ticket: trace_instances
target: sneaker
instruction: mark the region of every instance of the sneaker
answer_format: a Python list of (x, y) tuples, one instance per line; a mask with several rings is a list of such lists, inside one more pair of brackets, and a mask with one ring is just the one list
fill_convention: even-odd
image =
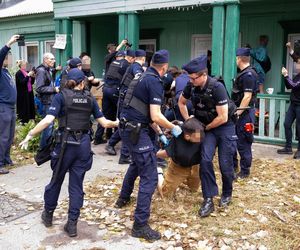
[(3, 167), (0, 167), (0, 175), (3, 174), (8, 174), (9, 172), (10, 171)]
[(126, 199), (119, 197), (115, 204), (116, 209), (117, 208), (121, 208), (125, 206), (130, 202), (130, 198), (128, 199)]
[(131, 158), (130, 156), (123, 156), (121, 155), (119, 159), (118, 164), (128, 164), (132, 163)]
[(106, 153), (110, 155), (117, 155), (117, 154), (114, 147), (109, 145), (106, 145), (105, 148)]
[(53, 215), (54, 211), (48, 211), (44, 209), (41, 216), (42, 221), (46, 228), (47, 227), (51, 227), (52, 225)]
[(138, 226), (135, 222), (132, 229), (132, 236), (138, 238), (142, 238), (148, 241), (155, 241), (161, 239), (161, 234), (157, 231), (154, 230), (147, 224), (143, 226)]
[(68, 220), (64, 227), (64, 231), (68, 233), (67, 234), (70, 236), (68, 237), (76, 237), (77, 235), (77, 220), (72, 220), (68, 219)]
[(295, 159), (300, 159), (300, 149), (298, 149), (295, 153), (293, 157)]
[(285, 147), (281, 149), (278, 149), (277, 152), (279, 154), (289, 154), (289, 155), (293, 154), (292, 148), (289, 148)]

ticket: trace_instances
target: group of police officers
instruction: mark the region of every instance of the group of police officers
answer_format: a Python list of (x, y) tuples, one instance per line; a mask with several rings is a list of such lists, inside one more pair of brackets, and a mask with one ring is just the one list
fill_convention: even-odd
[[(52, 178), (45, 190), (45, 208), (42, 215), (43, 222), (47, 227), (52, 225), (53, 213), (57, 205), (57, 201), (66, 172), (69, 171), (70, 178), (69, 185), (70, 200), (68, 221), (64, 230), (71, 236), (77, 236), (77, 221), (83, 202), (83, 192), (82, 185), (85, 173), (92, 165), (90, 138), (87, 134), (89, 129), (89, 117), (92, 113), (103, 127), (119, 127), (110, 138), (106, 149), (109, 153), (116, 154), (114, 147), (121, 139), (122, 147), (119, 162), (130, 164), (123, 181), (119, 197), (116, 203), (116, 207), (121, 208), (128, 204), (134, 187), (135, 180), (140, 177), (139, 188), (132, 232), (132, 236), (143, 238), (151, 241), (161, 239), (160, 233), (152, 229), (148, 224), (152, 196), (156, 188), (158, 179), (156, 154), (158, 136), (163, 134), (164, 129), (170, 130), (173, 136), (178, 137), (182, 131), (179, 125), (175, 125), (164, 116), (161, 110), (164, 99), (163, 79), (169, 68), (169, 53), (166, 49), (155, 52), (147, 69), (143, 68), (146, 58), (146, 52), (142, 50), (133, 51), (129, 49), (125, 51), (119, 51), (115, 53), (116, 60), (112, 61), (105, 74), (105, 83), (103, 89), (103, 115), (94, 99), (84, 87), (84, 75), (79, 68), (72, 69), (68, 72), (66, 87), (56, 95), (49, 108), (48, 115), (32, 130), (21, 144), (26, 146), (32, 137), (47, 127), (57, 116), (59, 121), (59, 137), (51, 156)], [(237, 166), (237, 149), (240, 155), (240, 171), (236, 177), (241, 178), (249, 177), (252, 158), (251, 147), (253, 140), (254, 106), (257, 89), (257, 75), (255, 71), (250, 65), (250, 50), (246, 48), (237, 49), (236, 60), (240, 72), (234, 82), (231, 101), (224, 84), (217, 79), (208, 75), (207, 64), (207, 56), (201, 56), (184, 65), (182, 75), (186, 81), (182, 93), (178, 94), (178, 106), (180, 113), (185, 121), (191, 116), (187, 106), (190, 99), (192, 104), (192, 114), (205, 125), (206, 135), (201, 145), (200, 176), (204, 200), (199, 211), (201, 217), (207, 216), (214, 211), (214, 205), (213, 198), (218, 195), (218, 188), (213, 167), (213, 157), (218, 146), (219, 164), (222, 176), (222, 193), (219, 206), (224, 207), (230, 204), (232, 197), (232, 188)]]

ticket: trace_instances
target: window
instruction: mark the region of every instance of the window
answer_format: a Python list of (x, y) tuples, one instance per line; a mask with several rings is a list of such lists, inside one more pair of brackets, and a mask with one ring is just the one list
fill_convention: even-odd
[[(287, 49), (287, 64), (286, 62), (288, 73), (289, 71), (289, 76), (292, 78), (296, 76), (300, 71), (300, 64), (295, 63), (291, 57), (289, 56), (289, 52)], [(300, 40), (300, 34), (289, 34), (288, 37), (288, 41), (292, 42), (291, 43), (292, 49), (293, 47), (298, 54), (300, 51), (297, 45), (298, 45), (298, 43), (294, 43), (298, 40)]]
[(45, 53), (48, 52), (52, 53), (55, 57), (55, 55), (56, 50), (57, 49), (53, 48), (55, 41), (53, 40), (54, 41), (50, 40), (52, 41), (45, 41), (45, 49), (46, 47)]
[(23, 54), (22, 58), (23, 58), (28, 62), (29, 68), (36, 67), (39, 65), (39, 51), (38, 42), (26, 42), (24, 47), (23, 48)]
[(212, 42), (212, 38), (211, 34), (194, 34), (196, 35), (192, 35), (192, 39), (191, 54), (191, 59), (193, 59), (200, 56), (201, 55), (207, 55), (207, 51), (210, 50), (211, 50)]

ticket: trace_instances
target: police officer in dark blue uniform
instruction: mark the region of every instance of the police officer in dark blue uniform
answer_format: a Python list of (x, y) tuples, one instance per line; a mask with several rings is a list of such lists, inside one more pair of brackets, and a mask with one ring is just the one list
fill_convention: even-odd
[(137, 204), (134, 217), (134, 223), (132, 231), (132, 236), (146, 239), (151, 241), (161, 239), (160, 233), (150, 228), (148, 221), (150, 214), (151, 199), (157, 184), (158, 179), (157, 174), (157, 168), (154, 144), (155, 133), (153, 128), (159, 133), (161, 133), (159, 126), (170, 129), (173, 135), (177, 137), (182, 132), (179, 126), (176, 126), (169, 122), (161, 113), (161, 107), (163, 100), (163, 86), (161, 78), (167, 71), (168, 67), (169, 53), (165, 50), (160, 50), (153, 55), (150, 67), (143, 73), (141, 77), (132, 81), (129, 86), (125, 97), (122, 111), (120, 115), (120, 132), (123, 143), (129, 148), (131, 154), (132, 162), (129, 167), (125, 176), (119, 198), (116, 203), (116, 207), (120, 208), (126, 205), (129, 201), (134, 187), (134, 183), (138, 176), (140, 177), (139, 190), (137, 200)]
[[(121, 111), (123, 103), (124, 98), (129, 85), (133, 78), (138, 77), (144, 72), (144, 70), (142, 66), (145, 62), (146, 58), (146, 53), (144, 50), (138, 49), (140, 50), (135, 51), (135, 60), (127, 69), (124, 75), (120, 84), (119, 96), (118, 105), (118, 118)], [(114, 133), (110, 139), (107, 146), (105, 147), (106, 151), (109, 155), (116, 155), (115, 146), (121, 139), (120, 135), (118, 130), (114, 132)], [(119, 164), (127, 164), (131, 163), (129, 151), (128, 150), (124, 145), (122, 142), (121, 151), (121, 152), (119, 160)]]
[(208, 76), (207, 65), (207, 56), (202, 56), (191, 61), (182, 68), (188, 72), (190, 79), (190, 83), (186, 86), (179, 99), (178, 104), (182, 115), (185, 120), (189, 118), (186, 105), (188, 99), (191, 99), (194, 109), (194, 116), (206, 126), (206, 135), (201, 147), (200, 176), (202, 188), (202, 192), (204, 200), (198, 214), (202, 217), (208, 216), (214, 209), (213, 197), (218, 195), (218, 188), (212, 162), (215, 154), (216, 147), (218, 147), (219, 164), (221, 171), (223, 185), (221, 199), (219, 204), (221, 207), (226, 206), (231, 202), (232, 192), (232, 185), (234, 177), (233, 156), (236, 151), (236, 143), (237, 137), (235, 133), (235, 125), (229, 118), (231, 110), (229, 103), (229, 97), (223, 84)]
[(30, 131), (25, 139), (20, 145), (26, 149), (31, 138), (42, 131), (58, 117), (58, 121), (59, 127), (56, 138), (56, 144), (51, 156), (51, 167), (53, 170), (53, 175), (50, 183), (46, 186), (44, 196), (44, 210), (42, 214), (42, 221), (46, 227), (52, 226), (53, 213), (57, 205), (57, 202), (61, 188), (63, 182), (67, 171), (69, 172), (69, 202), (68, 221), (64, 228), (70, 237), (77, 236), (77, 222), (83, 202), (83, 182), (85, 174), (92, 166), (92, 156), (90, 138), (88, 131), (90, 127), (90, 115), (93, 114), (96, 120), (104, 127), (116, 127), (119, 121), (114, 121), (106, 120), (99, 108), (98, 104), (88, 91), (84, 90), (84, 84), (85, 76), (83, 72), (77, 68), (69, 71), (66, 86), (59, 94), (55, 96), (50, 106), (47, 116), (42, 120)]
[[(254, 68), (250, 66), (250, 48), (239, 48), (236, 53), (236, 62), (238, 67), (241, 71), (237, 76), (233, 84), (232, 95), (232, 99), (235, 103), (239, 110), (235, 112), (238, 117), (236, 124), (236, 133), (238, 137), (237, 146), (240, 157), (240, 171), (237, 175), (238, 178), (244, 178), (248, 177), (250, 173), (250, 169), (252, 162), (252, 151), (251, 147), (253, 142), (254, 137), (253, 137), (255, 117), (255, 113), (256, 95), (258, 91), (258, 76)], [(234, 167), (237, 171), (238, 165), (237, 154), (236, 152), (234, 159)]]

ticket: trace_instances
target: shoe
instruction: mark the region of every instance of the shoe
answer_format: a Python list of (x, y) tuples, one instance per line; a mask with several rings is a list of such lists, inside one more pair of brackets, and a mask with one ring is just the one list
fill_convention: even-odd
[(278, 149), (277, 152), (279, 154), (289, 154), (289, 155), (293, 154), (292, 148), (289, 148), (285, 147), (281, 149)]
[(221, 196), (220, 202), (219, 203), (219, 207), (226, 207), (231, 203), (232, 199), (232, 197), (230, 196), (224, 197), (226, 196)]
[(107, 145), (106, 144), (105, 149), (107, 154), (112, 155), (117, 155), (117, 154), (113, 146)]
[(135, 222), (132, 229), (132, 237), (141, 238), (145, 239), (148, 241), (155, 241), (161, 239), (161, 234), (157, 231), (154, 230), (147, 224), (143, 226), (138, 226)]
[(107, 140), (102, 139), (98, 140), (100, 139), (95, 139), (93, 143), (95, 145), (103, 144), (107, 143)]
[(53, 215), (54, 211), (48, 211), (44, 209), (44, 211), (42, 213), (41, 217), (42, 221), (46, 228), (47, 227), (51, 227), (52, 225)]
[(200, 217), (206, 217), (210, 215), (214, 210), (214, 207), (213, 198), (205, 198), (203, 202), (200, 209), (199, 210), (198, 215), (199, 213)]
[(245, 173), (241, 172), (240, 171), (237, 175), (237, 179), (240, 178), (240, 179), (244, 179), (248, 177), (249, 177), (250, 174)]
[(118, 164), (128, 164), (132, 163), (131, 158), (130, 156), (125, 157), (127, 156), (120, 156)]
[(125, 206), (130, 202), (130, 198), (128, 199), (126, 199), (119, 197), (115, 204), (116, 209), (117, 208), (121, 208)]
[(76, 237), (77, 235), (77, 220), (72, 220), (68, 219), (68, 220), (64, 227), (64, 231), (68, 233), (67, 234), (70, 236), (68, 237)]
[(295, 153), (293, 157), (295, 159), (300, 159), (300, 149), (298, 149)]
[(3, 174), (8, 174), (9, 172), (10, 171), (3, 167), (0, 167), (0, 175)]

